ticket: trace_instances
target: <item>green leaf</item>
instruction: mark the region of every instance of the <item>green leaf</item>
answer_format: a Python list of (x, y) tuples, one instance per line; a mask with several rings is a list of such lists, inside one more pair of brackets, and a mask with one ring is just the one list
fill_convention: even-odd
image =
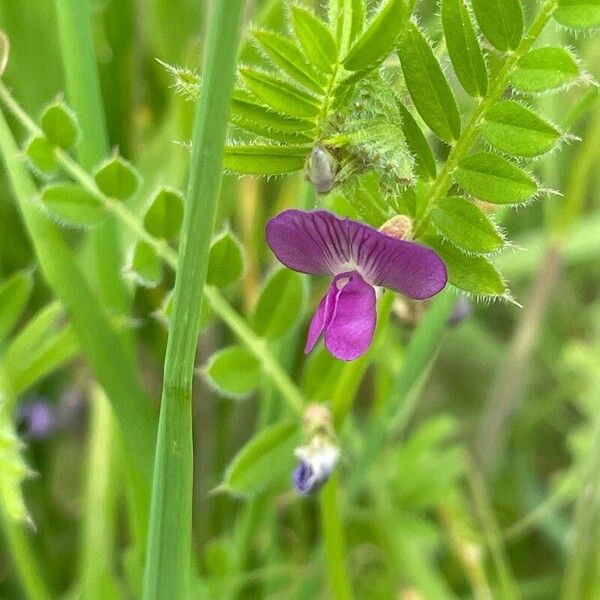
[(517, 67), (511, 76), (511, 84), (521, 91), (533, 93), (557, 89), (572, 83), (580, 76), (580, 69), (573, 55), (564, 48), (556, 47), (543, 47), (534, 49), (525, 54), (517, 63)]
[(55, 301), (40, 310), (12, 339), (1, 358), (2, 367), (10, 382), (10, 389), (15, 396), (19, 396), (43, 377), (53, 372), (74, 356), (79, 349), (78, 341), (70, 324), (60, 326), (64, 320), (62, 308), (59, 302)]
[(79, 129), (76, 117), (72, 111), (62, 102), (58, 102), (52, 104), (45, 109), (41, 118), (41, 127), (45, 135), (49, 142), (67, 151), (74, 146), (77, 141), (79, 134)]
[(574, 29), (583, 29), (596, 27), (600, 27), (600, 0), (559, 0), (558, 7), (552, 16), (561, 24)]
[(350, 71), (364, 71), (373, 69), (379, 64), (393, 51), (399, 35), (406, 23), (407, 11), (402, 0), (387, 0), (354, 44), (343, 61), (344, 68)]
[(216, 387), (219, 392), (226, 396), (234, 397), (251, 393), (259, 384), (262, 378), (262, 370), (260, 361), (245, 348), (240, 346), (231, 346), (215, 353), (211, 356), (203, 371), (210, 383)]
[(439, 233), (464, 250), (480, 253), (492, 252), (502, 247), (503, 243), (502, 237), (485, 213), (472, 203), (463, 198), (457, 197), (448, 197), (440, 200), (432, 210), (430, 216), (433, 224)]
[(269, 74), (246, 67), (241, 67), (240, 73), (243, 80), (248, 89), (260, 100), (277, 111), (295, 117), (314, 117), (319, 114), (320, 108), (317, 99), (297, 87)]
[(472, 5), (481, 30), (492, 45), (499, 50), (503, 51), (517, 49), (523, 34), (523, 13), (519, 0), (472, 0)]
[(310, 137), (317, 130), (314, 121), (302, 118), (295, 118), (281, 114), (266, 106), (255, 103), (253, 96), (244, 90), (238, 89), (234, 91), (231, 106), (231, 116), (241, 122), (248, 120), (264, 126), (264, 127), (289, 133), (299, 133), (303, 132)]
[(402, 129), (408, 146), (416, 161), (416, 168), (420, 176), (425, 179), (430, 180), (435, 178), (437, 174), (437, 170), (435, 158), (431, 149), (423, 133), (411, 113), (399, 102), (398, 106), (402, 116)]
[(365, 17), (365, 8), (363, 0), (330, 0), (328, 4), (328, 15), (332, 30), (337, 41), (337, 45), (342, 52), (360, 35), (364, 27)]
[(497, 155), (485, 152), (480, 152), (469, 156), (460, 161), (459, 165), (454, 174), (455, 181), (470, 194), (477, 198), (496, 204), (508, 204), (524, 202), (537, 192), (538, 187), (536, 182), (531, 176), (509, 161)]
[(324, 77), (314, 69), (314, 68), (305, 58), (301, 51), (287, 38), (279, 34), (268, 31), (255, 31), (254, 36), (262, 48), (279, 68), (290, 77), (319, 95), (324, 95), (323, 85), (325, 81)]
[(29, 270), (23, 270), (16, 273), (7, 279), (0, 282), (0, 342), (8, 335), (16, 325), (22, 316), (33, 288), (33, 273)]
[(125, 200), (132, 196), (138, 188), (140, 180), (139, 175), (135, 169), (130, 163), (119, 156), (115, 156), (110, 158), (100, 165), (96, 171), (94, 177), (97, 184), (100, 189), (106, 196), (119, 200)]
[(529, 109), (515, 101), (503, 101), (496, 104), (488, 111), (481, 130), (483, 138), (497, 149), (515, 156), (532, 157), (543, 154), (552, 148), (560, 138), (561, 134), (558, 130)]
[(150, 288), (155, 288), (160, 284), (163, 276), (163, 267), (161, 259), (158, 257), (152, 246), (142, 241), (138, 241), (135, 245), (124, 271), (125, 275), (133, 280), (137, 284), (143, 287)]
[(292, 6), (291, 11), (292, 23), (297, 37), (308, 59), (325, 73), (331, 73), (337, 60), (338, 54), (336, 43), (326, 25), (311, 12), (298, 6)]
[(45, 136), (38, 136), (30, 139), (25, 148), (25, 154), (33, 167), (44, 173), (52, 173), (56, 171), (58, 164), (54, 154), (54, 147)]
[(286, 421), (281, 421), (262, 430), (251, 438), (241, 449), (227, 468), (222, 484), (218, 489), (239, 495), (253, 495), (280, 482), (283, 477), (290, 477), (296, 460), (294, 456), (294, 449), (300, 441), (298, 426), (294, 423)]
[(483, 97), (487, 92), (488, 79), (486, 66), (480, 46), (474, 31), (470, 16), (462, 0), (442, 0), (441, 13), (444, 32), (449, 55), (458, 79), (467, 93), (474, 97)]
[(460, 117), (455, 99), (438, 62), (425, 38), (413, 22), (407, 25), (406, 31), (401, 35), (398, 51), (406, 84), (416, 109), (430, 129), (444, 141), (451, 142), (459, 137), (461, 128)]
[(144, 218), (144, 227), (148, 233), (154, 237), (167, 240), (175, 238), (179, 233), (183, 218), (183, 200), (180, 192), (172, 188), (163, 187), (157, 191), (147, 212)]
[(279, 269), (272, 274), (267, 281), (261, 293), (253, 316), (252, 323), (258, 335), (270, 339), (279, 339), (294, 327), (302, 315), (306, 299), (306, 291), (305, 280), (299, 273), (286, 269)]
[(207, 278), (207, 284), (219, 287), (224, 287), (233, 283), (242, 275), (244, 268), (244, 260), (242, 247), (239, 241), (231, 231), (224, 231), (213, 239), (210, 250)]
[(438, 236), (429, 235), (423, 241), (435, 250), (440, 256), (446, 265), (448, 272), (448, 279), (451, 284), (464, 291), (483, 296), (505, 296), (506, 288), (501, 276), (492, 264), (484, 256), (474, 255), (467, 255), (450, 243), (444, 243), (443, 239)]
[(106, 216), (105, 210), (100, 199), (77, 184), (64, 183), (48, 186), (42, 190), (41, 199), (43, 203), (53, 216), (62, 222), (77, 226), (91, 226), (99, 224)]
[(253, 145), (248, 146), (240, 145), (226, 146), (224, 157), (224, 168), (241, 173), (263, 175), (275, 175), (300, 170), (304, 167), (306, 158), (311, 151), (311, 147), (295, 146)]

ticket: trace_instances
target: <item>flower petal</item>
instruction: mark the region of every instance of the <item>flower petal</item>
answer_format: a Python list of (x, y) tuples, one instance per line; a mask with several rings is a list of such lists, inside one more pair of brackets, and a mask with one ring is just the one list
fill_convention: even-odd
[(333, 283), (339, 290), (337, 294), (334, 311), (332, 316), (325, 325), (325, 344), (328, 350), (337, 358), (344, 360), (354, 360), (366, 352), (372, 341), (375, 329), (376, 319), (376, 296), (374, 288), (362, 279), (357, 272), (338, 274)]
[(416, 299), (428, 298), (442, 290), (447, 281), (446, 266), (433, 250), (416, 243), (391, 237), (365, 224), (347, 219), (342, 219), (326, 211), (305, 211), (290, 209), (271, 219), (267, 225), (266, 232), (268, 244), (281, 262), (291, 269), (305, 273), (318, 274), (330, 273), (334, 275), (355, 270), (370, 284), (388, 288)]
[(339, 289), (337, 288), (335, 278), (331, 284), (325, 296), (322, 298), (310, 324), (305, 347), (305, 353), (311, 352), (327, 324), (332, 318), (334, 311), (336, 302), (336, 298), (339, 293)]
[(343, 271), (348, 271), (350, 254), (349, 247), (342, 225), (343, 221), (327, 211), (314, 211), (310, 212), (293, 209), (282, 212), (267, 223), (266, 230), (266, 236), (267, 242), (280, 262), (289, 268), (300, 272), (312, 274), (337, 274)]

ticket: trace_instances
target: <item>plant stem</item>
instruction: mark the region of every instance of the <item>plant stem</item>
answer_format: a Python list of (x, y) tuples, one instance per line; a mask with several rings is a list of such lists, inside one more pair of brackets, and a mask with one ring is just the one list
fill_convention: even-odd
[(156, 453), (147, 559), (144, 578), (144, 599), (187, 598), (190, 592), (190, 572), (193, 456), (192, 437), (191, 401), (195, 354), (211, 239), (217, 210), (230, 96), (234, 78), (243, 0), (229, 0), (215, 3), (204, 56), (203, 92), (197, 104), (186, 206), (174, 293), (172, 318), (166, 353), (163, 392)]
[(495, 105), (507, 87), (510, 76), (521, 57), (529, 51), (541, 33), (552, 14), (557, 8), (558, 0), (546, 0), (541, 10), (514, 52), (507, 53), (505, 61), (490, 85), (487, 94), (479, 103), (471, 115), (469, 121), (454, 145), (442, 169), (435, 180), (426, 205), (422, 214), (415, 225), (415, 238), (422, 234), (426, 219), (436, 202), (445, 197), (452, 184), (452, 176), (460, 161), (467, 153), (475, 141), (488, 110)]
[(326, 562), (329, 583), (332, 593), (332, 597), (336, 600), (349, 600), (353, 597), (345, 563), (345, 544), (343, 527), (339, 507), (339, 477), (335, 473), (321, 491), (320, 498), (321, 525), (325, 548)]
[(109, 403), (102, 389), (97, 386), (92, 392), (90, 436), (87, 454), (87, 477), (80, 571), (79, 577), (82, 596), (90, 600), (102, 600), (109, 586), (112, 592), (116, 592), (112, 569), (114, 547), (116, 495), (115, 483), (118, 479), (114, 472), (115, 464), (113, 453), (115, 442), (113, 417)]

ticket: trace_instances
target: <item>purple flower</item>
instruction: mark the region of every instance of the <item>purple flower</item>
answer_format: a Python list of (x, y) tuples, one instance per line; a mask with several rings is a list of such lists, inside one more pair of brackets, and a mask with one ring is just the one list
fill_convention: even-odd
[(429, 298), (443, 289), (447, 281), (446, 266), (434, 251), (416, 243), (391, 237), (365, 224), (348, 219), (342, 219), (326, 211), (309, 212), (294, 209), (284, 211), (267, 223), (266, 234), (267, 242), (278, 259), (289, 268), (302, 273), (332, 275), (333, 280), (326, 295), (321, 301), (310, 325), (305, 352), (311, 352), (323, 332), (325, 345), (334, 356), (343, 360), (354, 360), (366, 352), (374, 335), (376, 320), (376, 297), (375, 286), (382, 286), (415, 299)]
[(329, 478), (336, 466), (340, 455), (340, 449), (326, 437), (317, 434), (308, 445), (296, 448), (295, 454), (299, 461), (293, 473), (292, 478), (294, 487), (299, 494), (306, 496), (314, 493), (320, 489)]

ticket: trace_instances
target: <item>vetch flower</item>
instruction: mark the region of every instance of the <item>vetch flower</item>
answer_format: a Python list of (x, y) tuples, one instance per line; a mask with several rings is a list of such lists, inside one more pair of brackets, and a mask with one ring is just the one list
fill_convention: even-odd
[(329, 478), (335, 467), (339, 459), (340, 451), (335, 445), (325, 438), (315, 437), (309, 445), (300, 447), (295, 450), (295, 454), (299, 461), (297, 466), (293, 473), (293, 483), (297, 492), (302, 495), (309, 495), (318, 491)]
[(296, 491), (301, 495), (309, 495), (318, 491), (329, 478), (338, 463), (340, 452), (333, 427), (333, 418), (328, 408), (322, 404), (310, 404), (304, 414), (304, 427), (308, 441), (306, 445), (296, 448), (295, 456), (300, 460), (293, 473), (292, 480)]
[(387, 288), (415, 299), (429, 298), (442, 290), (447, 282), (446, 266), (434, 251), (422, 245), (393, 237), (360, 222), (340, 218), (326, 211), (306, 211), (291, 209), (283, 212), (269, 221), (266, 227), (267, 242), (279, 261), (292, 270), (309, 274), (332, 275), (333, 280), (326, 295), (321, 301), (310, 325), (305, 352), (311, 352), (323, 332), (326, 347), (335, 357), (344, 360), (353, 360), (365, 353), (371, 344), (376, 324), (376, 286)]

